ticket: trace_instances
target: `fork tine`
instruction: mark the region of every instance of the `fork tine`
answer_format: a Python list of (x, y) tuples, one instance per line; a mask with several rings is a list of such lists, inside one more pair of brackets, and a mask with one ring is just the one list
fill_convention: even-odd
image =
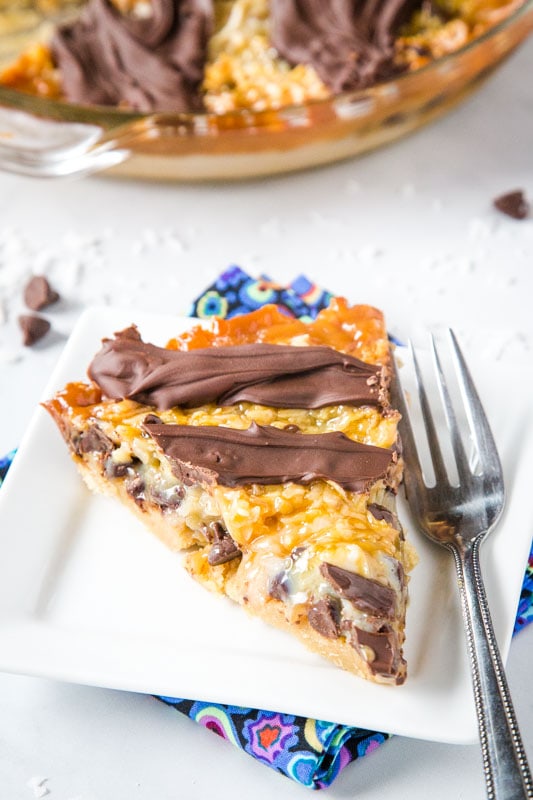
[(448, 333), (450, 338), (452, 352), (455, 360), (456, 369), (463, 398), (465, 409), (473, 438), (477, 448), (480, 465), (484, 476), (493, 473), (501, 477), (502, 470), (495, 441), (482, 404), (469, 370), (453, 330), (449, 329)]
[(471, 476), (471, 471), (469, 461), (463, 443), (457, 419), (439, 357), (434, 336), (432, 334), (431, 341), (432, 353), (440, 392), (444, 408), (447, 423), (451, 438), (452, 447), (460, 482), (463, 483)]
[(421, 409), (423, 418), (431, 457), (437, 484), (443, 482), (449, 483), (448, 478), (436, 429), (427, 394), (423, 380), (418, 360), (411, 342), (409, 342), (409, 348), (413, 363)]
[(392, 365), (394, 376), (393, 386), (394, 400), (394, 404), (401, 414), (401, 433), (403, 457), (408, 469), (404, 475), (404, 484), (408, 490), (408, 484), (412, 482), (414, 486), (423, 484), (423, 475), (421, 465), (419, 459), (413, 431), (410, 420), (406, 399), (401, 384), (396, 361), (392, 357)]

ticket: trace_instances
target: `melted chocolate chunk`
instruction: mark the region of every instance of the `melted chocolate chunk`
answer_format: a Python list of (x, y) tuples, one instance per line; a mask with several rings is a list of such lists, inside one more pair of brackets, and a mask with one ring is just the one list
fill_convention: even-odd
[(219, 522), (213, 522), (209, 524), (202, 526), (202, 531), (208, 541), (211, 543), (218, 541), (224, 536), (226, 530), (223, 525)]
[(145, 424), (144, 428), (153, 438), (170, 462), (175, 475), (184, 483), (218, 483), (228, 486), (248, 485), (254, 483), (266, 485), (279, 484), (291, 481), (306, 485), (316, 479), (333, 480), (347, 490), (362, 491), (373, 481), (386, 476), (391, 460), (391, 451), (355, 442), (339, 432), (318, 434), (291, 433), (269, 426), (260, 426), (253, 423), (247, 430), (241, 430), (212, 426), (192, 426), (169, 424)]
[(312, 65), (322, 80), (334, 93), (366, 87), (381, 80), (385, 80), (402, 70), (394, 63), (394, 39), (401, 25), (408, 20), (415, 8), (420, 5), (420, 0), (338, 0), (334, 3), (325, 3), (320, 0), (271, 0), (270, 7), (272, 29), (271, 40), (278, 53), (292, 65), (301, 63)]
[(136, 504), (143, 508), (145, 501), (145, 493), (146, 487), (144, 479), (140, 476), (136, 475), (126, 482), (126, 492), (132, 497)]
[(144, 422), (146, 424), (157, 424), (162, 423), (162, 422), (161, 418), (154, 414), (149, 414), (145, 417)]
[(208, 562), (211, 566), (219, 565), (230, 561), (240, 557), (242, 553), (236, 543), (232, 538), (227, 530), (219, 523), (214, 523), (211, 527), (212, 536), (214, 541), (207, 558)]
[(27, 284), (24, 290), (24, 302), (31, 310), (36, 311), (40, 310), (54, 303), (59, 300), (59, 294), (52, 289), (47, 279), (43, 276), (33, 276)]
[[(374, 655), (373, 659), (368, 661), (369, 666), (373, 673), (385, 676), (392, 676), (397, 675), (400, 667), (406, 664), (400, 656), (397, 638), (393, 631), (385, 627), (376, 632), (369, 632), (353, 626), (353, 632), (354, 632), (358, 648), (367, 647), (371, 649)], [(403, 683), (405, 678), (398, 676), (397, 683)]]
[(367, 507), (368, 511), (372, 514), (373, 517), (379, 521), (384, 520), (389, 525), (399, 531), (399, 524), (397, 516), (391, 511), (384, 506), (376, 503), (370, 503)]
[(212, 28), (213, 9), (211, 0), (150, 0), (148, 15), (137, 16), (133, 13), (123, 14), (108, 0), (90, 0), (77, 19), (59, 27), (51, 42), (52, 57), (61, 74), (63, 91), (68, 101), (82, 104), (124, 106), (141, 111), (192, 111), (201, 109), (200, 89), (206, 60), (207, 44)]
[(325, 346), (298, 347), (287, 345), (253, 344), (204, 348), (187, 351), (168, 350), (143, 342), (136, 328), (132, 327), (116, 334), (114, 340), (107, 339), (89, 367), (89, 375), (109, 399), (129, 398), (164, 411), (175, 406), (193, 407), (212, 402), (222, 405), (232, 405), (245, 401), (283, 408), (317, 408), (333, 404), (368, 405), (386, 405), (385, 377), (383, 368), (369, 364)]
[(275, 576), (270, 583), (269, 588), (269, 595), (273, 598), (282, 601), (282, 602), (286, 600), (289, 594), (289, 578), (286, 571), (282, 571)]
[(104, 464), (104, 473), (106, 477), (110, 479), (117, 478), (122, 478), (126, 476), (131, 468), (132, 468), (133, 462), (119, 463), (115, 462), (112, 457), (108, 457)]
[(79, 455), (91, 453), (109, 453), (113, 451), (114, 445), (112, 441), (99, 429), (97, 425), (91, 425), (87, 430), (82, 432), (80, 435), (75, 437), (74, 446), (75, 452)]
[(338, 599), (331, 597), (326, 597), (314, 603), (308, 611), (308, 621), (312, 628), (325, 637), (333, 639), (339, 637), (340, 627), (340, 603)]
[(46, 335), (50, 329), (51, 326), (49, 321), (41, 317), (33, 315), (20, 315), (18, 319), (19, 325), (22, 332), (22, 338), (24, 346), (32, 346)]
[(527, 218), (530, 212), (530, 205), (522, 190), (516, 190), (497, 197), (494, 201), (494, 206), (503, 213), (515, 219), (520, 220)]
[(228, 537), (214, 544), (213, 545), (208, 555), (208, 563), (213, 566), (225, 563), (240, 557), (242, 554), (240, 550), (232, 538), (228, 536)]
[(149, 499), (163, 511), (170, 509), (178, 508), (181, 504), (185, 495), (185, 490), (180, 486), (176, 485), (166, 489), (160, 489), (153, 487), (150, 488)]
[(366, 578), (355, 573), (331, 564), (324, 561), (320, 568), (322, 574), (341, 596), (348, 600), (358, 609), (373, 616), (381, 618), (390, 618), (394, 615), (396, 594), (393, 589), (372, 579)]

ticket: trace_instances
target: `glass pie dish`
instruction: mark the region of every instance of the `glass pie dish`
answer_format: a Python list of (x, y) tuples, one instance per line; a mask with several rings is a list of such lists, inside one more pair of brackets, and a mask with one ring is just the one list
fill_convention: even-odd
[[(411, 72), (406, 72), (369, 88), (273, 110), (256, 111), (238, 110), (225, 113), (144, 113), (99, 106), (83, 106), (33, 95), (0, 85), (0, 130), (5, 166), (13, 136), (5, 122), (10, 112), (24, 119), (44, 120), (53, 124), (56, 141), (58, 126), (88, 132), (82, 138), (88, 150), (104, 151), (106, 156), (92, 171), (104, 167), (112, 174), (145, 179), (188, 181), (245, 179), (289, 172), (327, 164), (358, 155), (391, 142), (415, 130), (443, 114), (477, 88), (533, 30), (533, 0), (524, 0), (502, 20), (459, 49)], [(60, 19), (78, 12), (75, 4), (59, 7), (51, 0), (25, 0), (14, 7), (10, 0), (0, 0), (0, 68), (7, 64)], [(58, 161), (62, 152), (60, 147), (53, 157)]]

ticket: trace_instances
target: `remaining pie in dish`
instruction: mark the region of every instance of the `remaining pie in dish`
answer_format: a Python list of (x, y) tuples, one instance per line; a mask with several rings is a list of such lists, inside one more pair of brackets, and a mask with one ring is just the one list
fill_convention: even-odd
[[(0, 70), (0, 83), (36, 95), (91, 106), (111, 106), (141, 111), (182, 112), (202, 110), (218, 115), (242, 109), (257, 112), (310, 102), (391, 80), (403, 72), (415, 70), (460, 49), (517, 9), (523, 0), (334, 0), (153, 0), (63, 0), (56, 5), (65, 7), (65, 20), (50, 33), (49, 28), (11, 64)], [(70, 20), (75, 5), (83, 7), (80, 13)]]
[(416, 559), (406, 540), (395, 510), (395, 495), (402, 476), (402, 461), (397, 442), (398, 413), (389, 405), (390, 353), (383, 317), (377, 309), (336, 299), (310, 324), (286, 317), (273, 306), (229, 320), (215, 320), (208, 329), (198, 324), (163, 347), (145, 343), (135, 325), (105, 340), (88, 369), (89, 382), (69, 384), (44, 404), (55, 420), (89, 488), (122, 499), (171, 549), (184, 550), (187, 570), (209, 589), (227, 595), (254, 615), (299, 637), (314, 651), (361, 677), (380, 683), (399, 684), (406, 679), (403, 651), (408, 575)]

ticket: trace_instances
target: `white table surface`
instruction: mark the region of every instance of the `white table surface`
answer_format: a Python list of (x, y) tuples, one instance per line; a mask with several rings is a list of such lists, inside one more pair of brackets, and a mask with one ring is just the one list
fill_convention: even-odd
[[(51, 183), (0, 174), (0, 454), (16, 446), (79, 312), (92, 303), (112, 303), (141, 310), (186, 313), (189, 301), (225, 267), (235, 262), (254, 274), (264, 272), (283, 282), (302, 273), (353, 300), (376, 304), (386, 311), (390, 329), (416, 337), (429, 328), (453, 325), (468, 345), (482, 331), (486, 355), (530, 365), (533, 340), (533, 219), (518, 223), (493, 211), (490, 201), (500, 193), (522, 187), (533, 197), (533, 44), (531, 40), (468, 102), (442, 120), (399, 143), (361, 159), (303, 174), (244, 184), (205, 186), (156, 185), (99, 178)], [(149, 697), (5, 674), (0, 676), (0, 797), (4, 800), (29, 800), (36, 795), (28, 782), (35, 777), (45, 778), (51, 800), (158, 800), (208, 797), (304, 798), (308, 792)], [(397, 737), (346, 770), (325, 796), (366, 800), (479, 800), (484, 797), (479, 749), (430, 743)], [(21, 311), (20, 288), (31, 271), (47, 274), (64, 299), (48, 315), (54, 331), (31, 351), (20, 347), (16, 316)], [(508, 663), (508, 674), (529, 757), (533, 759), (533, 695), (530, 684), (533, 626), (514, 639)]]

